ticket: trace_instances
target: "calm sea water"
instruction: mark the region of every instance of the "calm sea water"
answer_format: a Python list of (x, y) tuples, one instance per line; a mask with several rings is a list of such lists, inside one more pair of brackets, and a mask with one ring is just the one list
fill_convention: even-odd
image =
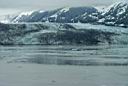
[(102, 46), (104, 45), (90, 46), (84, 46), (66, 45), (60, 46), (62, 45), (45, 45), (39, 46), (39, 45), (37, 46), (0, 46), (0, 62), (11, 63), (26, 63), (43, 64), (48, 64), (65, 65), (74, 65), (91, 66), (127, 66), (128, 64), (128, 45), (108, 45)]
[(108, 45), (102, 46), (104, 45), (94, 46), (78, 46), (72, 45), (54, 46), (50, 45), (44, 46), (45, 45), (41, 46), (37, 45), (39, 46), (0, 46), (0, 86), (128, 86), (128, 45)]

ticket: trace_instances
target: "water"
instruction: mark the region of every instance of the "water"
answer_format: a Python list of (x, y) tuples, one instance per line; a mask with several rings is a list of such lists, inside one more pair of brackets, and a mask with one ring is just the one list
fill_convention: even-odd
[(0, 86), (128, 86), (128, 65), (128, 45), (108, 45), (102, 46), (104, 45), (90, 46), (82, 46), (68, 45), (58, 46), (54, 45), (40, 46), (33, 46), (29, 45), (31, 46), (0, 46)]
[(126, 45), (110, 45), (102, 46), (104, 45), (90, 46), (76, 46), (62, 45), (64, 46), (58, 45), (60, 46), (54, 45), (55, 46), (51, 45), (44, 46), (44, 45), (42, 46), (1, 46), (0, 49), (0, 62), (13, 63), (28, 63), (43, 64), (47, 64), (64, 65), (74, 65), (91, 66), (127, 66), (128, 64), (128, 46)]

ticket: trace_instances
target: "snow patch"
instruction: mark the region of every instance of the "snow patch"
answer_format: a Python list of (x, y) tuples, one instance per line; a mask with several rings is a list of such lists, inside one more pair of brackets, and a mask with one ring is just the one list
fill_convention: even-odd
[(44, 10), (40, 10), (39, 13), (41, 13), (46, 12)]
[(112, 8), (114, 9), (118, 8), (116, 7), (120, 5), (121, 6), (122, 6), (127, 3), (125, 2), (117, 2), (111, 5), (106, 9), (104, 11), (102, 15), (103, 15), (110, 11)]
[(27, 12), (23, 12), (16, 17), (17, 18), (12, 21), (17, 22), (17, 20), (18, 20), (24, 16), (29, 16), (35, 11), (31, 11)]
[(63, 8), (63, 9), (59, 11), (61, 12), (67, 12), (71, 9), (67, 7), (68, 8)]

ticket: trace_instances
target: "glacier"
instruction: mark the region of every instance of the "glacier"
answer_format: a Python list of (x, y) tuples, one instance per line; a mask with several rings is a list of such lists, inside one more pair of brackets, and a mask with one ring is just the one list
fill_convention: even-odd
[(77, 23), (45, 23), (39, 22), (37, 23), (22, 23), (16, 24), (18, 23), (8, 24), (0, 24), (0, 44), (3, 45), (22, 45), (27, 44), (27, 45), (31, 44), (42, 45), (58, 45), (79, 44), (91, 45), (100, 44), (128, 44), (128, 29), (126, 28), (110, 26), (98, 25), (87, 24)]

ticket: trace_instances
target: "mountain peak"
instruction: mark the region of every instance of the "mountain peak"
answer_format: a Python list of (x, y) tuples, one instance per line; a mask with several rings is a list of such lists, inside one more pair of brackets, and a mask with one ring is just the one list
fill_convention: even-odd
[[(65, 23), (71, 23), (80, 21), (83, 22), (94, 22), (97, 18), (96, 19), (98, 12), (98, 10), (96, 8), (92, 7), (63, 7), (65, 8), (61, 8), (49, 11), (41, 11), (43, 10), (29, 12), (25, 12), (21, 13), (15, 17), (13, 18), (11, 22), (15, 23), (24, 22), (50, 22)], [(83, 20), (86, 19), (85, 21)]]
[[(99, 7), (85, 7), (87, 6), (83, 7), (65, 7), (53, 10), (48, 11), (44, 11), (40, 10), (29, 12), (24, 12), (17, 15), (10, 19), (9, 17), (9, 21), (12, 23), (30, 22), (48, 22), (65, 23), (79, 23), (77, 22), (86, 23), (98, 23), (108, 25), (120, 26), (125, 25), (123, 26), (128, 26), (128, 3), (123, 1), (120, 2), (117, 2), (111, 5), (108, 8), (104, 9), (100, 9), (103, 8), (102, 6), (99, 10)], [(6, 21), (8, 21), (7, 19)]]
[(117, 2), (111, 5), (104, 10), (103, 14), (104, 14), (110, 11), (118, 9), (124, 7), (128, 6), (128, 3), (124, 1), (120, 2)]

